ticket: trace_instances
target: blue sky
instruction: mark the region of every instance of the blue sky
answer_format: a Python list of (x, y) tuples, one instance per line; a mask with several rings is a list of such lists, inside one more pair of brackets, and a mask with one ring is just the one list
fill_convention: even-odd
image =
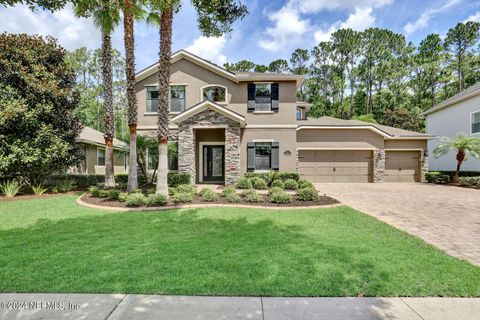
[[(249, 14), (242, 20), (235, 23), (233, 32), (220, 38), (204, 38), (196, 27), (196, 13), (189, 0), (183, 2), (182, 10), (174, 17), (173, 50), (186, 49), (221, 65), (226, 61), (233, 62), (243, 59), (265, 64), (277, 58), (289, 58), (292, 51), (296, 48), (311, 48), (320, 41), (327, 40), (330, 34), (339, 28), (348, 27), (359, 30), (375, 26), (389, 29), (405, 35), (408, 40), (418, 44), (428, 33), (438, 33), (443, 36), (457, 22), (469, 20), (480, 21), (480, 0), (288, 0), (274, 0), (270, 1), (250, 0), (241, 0), (248, 6)], [(74, 17), (70, 6), (53, 14), (43, 11), (30, 12), (24, 5), (10, 8), (0, 7), (0, 31), (15, 32), (26, 32), (32, 34), (51, 35), (59, 39), (60, 44), (71, 50), (83, 46), (96, 49), (100, 44), (100, 35), (90, 19), (79, 19)], [(158, 50), (158, 29), (143, 23), (136, 23), (136, 49), (137, 71), (155, 62)], [(113, 35), (114, 46), (122, 51), (122, 30), (120, 26)]]

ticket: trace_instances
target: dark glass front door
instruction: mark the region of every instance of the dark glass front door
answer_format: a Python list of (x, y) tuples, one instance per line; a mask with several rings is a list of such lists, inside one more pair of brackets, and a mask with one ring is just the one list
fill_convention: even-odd
[(224, 145), (203, 145), (203, 181), (208, 182), (223, 182), (224, 180)]

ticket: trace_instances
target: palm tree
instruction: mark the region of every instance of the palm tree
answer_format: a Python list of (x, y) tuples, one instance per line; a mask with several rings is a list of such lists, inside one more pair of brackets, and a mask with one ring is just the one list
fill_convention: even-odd
[(128, 176), (127, 191), (130, 192), (133, 190), (138, 189), (137, 156), (137, 119), (138, 121), (137, 104), (135, 90), (135, 61), (134, 38), (134, 19), (142, 17), (143, 11), (138, 0), (124, 0), (122, 4), (122, 8), (124, 19), (124, 43), (126, 58), (125, 62), (126, 82), (126, 93), (128, 108), (128, 122), (130, 139), (129, 171)]
[[(151, 11), (150, 17), (147, 20), (151, 22), (156, 22), (160, 27), (159, 62), (158, 78), (159, 82), (158, 129), (159, 154), (157, 176), (156, 193), (168, 196), (167, 173), (168, 175), (168, 126), (169, 98), (170, 90), (169, 85), (173, 18), (174, 14), (180, 10), (181, 0), (148, 0)], [(233, 22), (239, 18), (243, 18), (247, 13), (247, 7), (241, 4), (237, 4), (236, 0), (191, 0), (198, 14), (198, 25), (204, 36), (213, 36), (218, 37), (227, 32), (231, 32)]]
[(115, 2), (111, 0), (78, 0), (74, 2), (75, 6), (75, 15), (82, 17), (93, 17), (95, 25), (101, 30), (102, 44), (102, 72), (104, 96), (104, 108), (105, 112), (104, 116), (105, 160), (105, 188), (115, 187), (115, 181), (113, 159), (113, 141), (115, 133), (115, 127), (113, 103), (113, 86), (112, 63), (112, 54), (111, 34), (120, 21), (120, 14)]
[(460, 169), (463, 162), (467, 160), (467, 155), (470, 155), (478, 159), (480, 158), (480, 138), (469, 137), (462, 133), (453, 138), (445, 137), (440, 137), (440, 143), (436, 146), (434, 150), (435, 159), (447, 154), (452, 151), (457, 151), (456, 158), (457, 162), (456, 171), (454, 177), (454, 181), (457, 181)]

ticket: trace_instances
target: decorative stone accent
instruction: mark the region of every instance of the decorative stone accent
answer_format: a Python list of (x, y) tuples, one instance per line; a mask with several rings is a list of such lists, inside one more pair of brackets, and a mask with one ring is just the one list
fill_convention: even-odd
[(373, 182), (375, 183), (379, 183), (384, 181), (385, 169), (385, 150), (383, 149), (375, 149), (373, 153)]
[(197, 179), (196, 164), (196, 153), (197, 155), (196, 145), (195, 128), (217, 128), (221, 127), (225, 128), (225, 185), (232, 185), (236, 183), (240, 177), (240, 124), (214, 111), (208, 109), (198, 114), (187, 119), (178, 125), (178, 145), (179, 171), (191, 174), (192, 183), (196, 183)]
[(420, 181), (423, 182), (427, 182), (425, 176), (425, 175), (428, 171), (428, 155), (424, 155), (422, 152), (421, 159), (421, 164)]

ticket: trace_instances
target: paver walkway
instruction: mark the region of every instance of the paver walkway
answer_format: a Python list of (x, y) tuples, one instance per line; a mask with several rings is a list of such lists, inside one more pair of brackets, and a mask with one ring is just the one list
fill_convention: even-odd
[(329, 184), (315, 184), (320, 193), (325, 193), (356, 209), (371, 215), (383, 221), (409, 233), (417, 236), (456, 257), (468, 260), (476, 265), (480, 265), (480, 190), (423, 183), (390, 183), (368, 184)]
[[(207, 297), (136, 295), (60, 294), (0, 294), (0, 320), (54, 320), (58, 319), (67, 320), (77, 319), (90, 320), (190, 320), (198, 319), (213, 320), (219, 319), (228, 320), (246, 319), (257, 320), (285, 320), (352, 319), (359, 320), (382, 319), (415, 320), (470, 320), (477, 319), (480, 312), (480, 298), (285, 298), (237, 297)], [(25, 306), (20, 310), (9, 309), (10, 302), (16, 302), (17, 306)]]

